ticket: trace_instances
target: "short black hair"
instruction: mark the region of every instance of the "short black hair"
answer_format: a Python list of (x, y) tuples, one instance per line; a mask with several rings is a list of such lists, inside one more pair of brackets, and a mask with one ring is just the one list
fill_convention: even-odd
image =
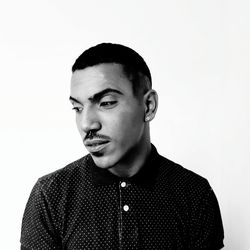
[(73, 74), (77, 70), (81, 70), (91, 66), (97, 65), (103, 63), (113, 63), (122, 64), (123, 68), (125, 74), (132, 83), (133, 92), (137, 97), (140, 93), (144, 93), (152, 88), (152, 80), (150, 71), (145, 61), (137, 52), (130, 48), (120, 44), (106, 43), (101, 43), (86, 50), (78, 57), (72, 67)]

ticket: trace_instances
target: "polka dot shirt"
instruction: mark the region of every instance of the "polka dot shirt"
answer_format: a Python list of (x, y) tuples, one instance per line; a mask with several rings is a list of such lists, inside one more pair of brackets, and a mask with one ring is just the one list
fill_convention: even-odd
[(223, 247), (223, 227), (218, 202), (207, 180), (158, 154), (154, 146), (152, 144), (152, 152), (143, 168), (132, 178), (119, 178), (108, 171), (97, 167), (94, 163), (90, 155), (84, 157), (55, 172), (40, 178), (34, 187), (26, 206), (23, 218), (21, 237), (21, 250), (39, 250), (66, 249), (70, 250), (91, 249), (149, 249), (153, 250), (168, 249), (219, 249)]

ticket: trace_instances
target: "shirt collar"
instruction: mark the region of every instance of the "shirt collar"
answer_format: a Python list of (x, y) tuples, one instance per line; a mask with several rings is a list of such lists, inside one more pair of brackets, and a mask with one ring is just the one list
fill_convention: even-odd
[(91, 171), (93, 183), (96, 186), (105, 185), (109, 185), (114, 183), (118, 183), (121, 181), (126, 181), (130, 183), (134, 183), (143, 186), (151, 186), (155, 181), (158, 173), (160, 156), (157, 151), (154, 145), (152, 143), (151, 145), (151, 151), (149, 156), (142, 168), (140, 169), (138, 173), (133, 176), (129, 178), (122, 178), (115, 175), (110, 172), (106, 169), (103, 169), (96, 166), (91, 156), (89, 158), (91, 162), (90, 167), (91, 167)]

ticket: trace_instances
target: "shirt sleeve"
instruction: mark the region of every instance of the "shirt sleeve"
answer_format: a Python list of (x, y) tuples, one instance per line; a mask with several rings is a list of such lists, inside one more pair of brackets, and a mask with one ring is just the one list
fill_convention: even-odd
[(21, 239), (20, 238), (21, 245), (21, 249), (46, 250), (51, 250), (60, 249), (58, 242), (58, 238), (56, 235), (54, 227), (52, 221), (52, 216), (51, 216), (49, 204), (44, 193), (43, 194), (42, 186), (39, 180), (33, 188), (27, 203), (24, 213), (22, 222)]
[(222, 220), (219, 205), (216, 197), (212, 189), (210, 187), (209, 189), (203, 198), (198, 206), (195, 214), (191, 220), (191, 236), (190, 245), (189, 249), (199, 249), (216, 250), (220, 249), (224, 247), (223, 241), (224, 237), (224, 233)]

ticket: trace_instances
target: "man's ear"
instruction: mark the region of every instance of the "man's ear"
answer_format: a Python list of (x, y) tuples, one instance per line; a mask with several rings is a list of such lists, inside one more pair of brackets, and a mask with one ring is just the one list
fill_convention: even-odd
[(155, 116), (157, 110), (158, 104), (158, 96), (156, 91), (151, 89), (144, 95), (144, 102), (145, 112), (144, 121), (146, 122), (150, 122)]

